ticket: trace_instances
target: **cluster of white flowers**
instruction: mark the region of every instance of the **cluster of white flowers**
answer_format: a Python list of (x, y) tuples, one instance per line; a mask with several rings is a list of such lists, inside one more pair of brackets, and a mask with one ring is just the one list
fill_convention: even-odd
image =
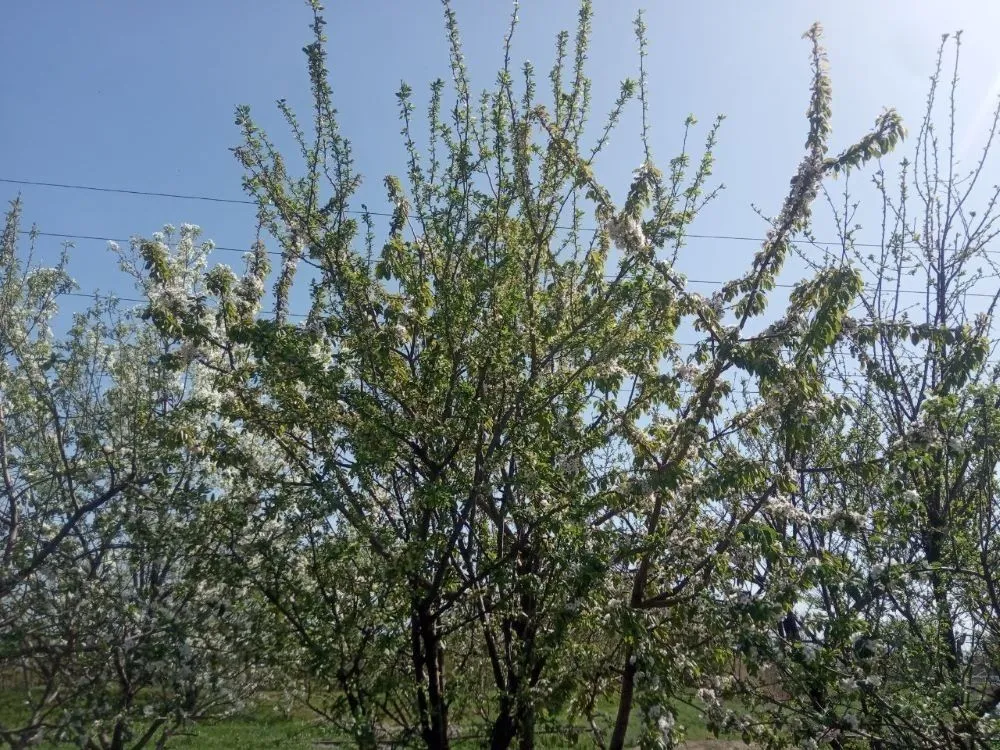
[(616, 361), (609, 364), (608, 370), (607, 370), (609, 374), (620, 377), (625, 377), (629, 375), (628, 370), (622, 366)]
[(927, 420), (925, 413), (921, 412), (917, 419), (911, 422), (902, 438), (904, 443), (923, 443), (933, 447), (940, 445), (943, 438), (937, 426)]
[(672, 265), (662, 261), (655, 261), (654, 266), (662, 275), (664, 279), (683, 288), (687, 282), (687, 276), (679, 271)]
[(650, 720), (655, 722), (658, 729), (663, 736), (665, 740), (668, 739), (676, 723), (675, 718), (671, 712), (663, 709), (659, 704), (654, 704), (649, 707), (647, 715)]
[(811, 642), (805, 642), (802, 646), (802, 650), (803, 656), (807, 663), (813, 663), (818, 656), (820, 651), (820, 647), (818, 644)]
[(704, 296), (696, 292), (688, 294), (688, 301), (696, 308), (708, 307), (709, 305), (708, 301), (704, 297)]
[(688, 363), (684, 363), (676, 368), (675, 373), (679, 379), (685, 382), (692, 382), (701, 374), (702, 370), (697, 365)]
[(819, 519), (824, 521), (834, 526), (842, 526), (856, 528), (861, 527), (865, 521), (864, 515), (855, 511), (844, 509), (837, 509)]
[(631, 216), (627, 216), (621, 219), (614, 219), (608, 223), (608, 234), (615, 246), (622, 250), (634, 252), (647, 249), (649, 243), (638, 220)]
[(310, 348), (310, 355), (316, 362), (320, 366), (323, 371), (328, 371), (331, 367), (334, 361), (334, 354), (329, 342), (324, 336), (314, 342)]
[(838, 680), (838, 686), (841, 690), (849, 693), (856, 692), (858, 688), (858, 684), (856, 680), (850, 677), (846, 677)]
[[(265, 289), (264, 280), (260, 275), (253, 273), (248, 273), (243, 276), (240, 285), (240, 292), (243, 297), (249, 299), (259, 299), (264, 293)], [(248, 253), (246, 256), (248, 264), (253, 257), (253, 253)]]
[(765, 506), (767, 510), (790, 522), (797, 523), (810, 523), (813, 519), (813, 515), (803, 509), (796, 506), (785, 496), (779, 495), (767, 502)]
[(721, 703), (714, 689), (702, 687), (697, 692), (697, 696), (700, 701), (711, 707), (716, 707)]
[(704, 482), (704, 478), (700, 473), (695, 475), (684, 481), (677, 487), (676, 495), (680, 498), (690, 498), (697, 494), (701, 489)]
[(189, 340), (185, 340), (181, 345), (177, 352), (177, 355), (184, 364), (190, 364), (198, 360), (200, 355), (200, 350), (197, 344)]
[(648, 673), (639, 669), (635, 675), (636, 684), (644, 686), (654, 692), (659, 690), (661, 686), (659, 676), (655, 673)]

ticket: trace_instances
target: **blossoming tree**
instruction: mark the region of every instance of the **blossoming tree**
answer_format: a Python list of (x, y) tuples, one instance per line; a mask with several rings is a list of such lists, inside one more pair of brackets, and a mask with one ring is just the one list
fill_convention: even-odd
[(243, 644), (238, 602), (228, 615), (222, 605), (236, 597), (208, 584), (199, 563), (215, 542), (197, 532), (198, 510), (211, 482), (195, 447), (203, 443), (194, 412), (187, 409), (189, 370), (177, 372), (160, 361), (164, 339), (152, 328), (104, 301), (75, 316), (64, 334), (53, 333), (59, 295), (73, 288), (63, 265), (41, 269), (18, 253), (20, 204), (16, 201), (7, 215), (0, 251), (0, 473), (3, 529), (0, 568), (0, 619), (3, 623), (0, 666), (21, 687), (18, 714), (4, 717), (0, 739), (14, 748), (62, 739), (90, 748), (124, 749), (163, 743), (191, 720), (214, 708), (229, 708), (254, 684), (253, 657), (232, 644)]
[[(279, 615), (281, 638), (311, 703), (366, 748), (385, 740), (445, 749), (457, 734), (480, 731), (492, 748), (533, 747), (538, 730), (579, 734), (578, 724), (556, 721), (563, 714), (585, 717), (599, 743), (620, 748), (636, 701), (644, 708), (644, 746), (673, 742), (681, 734), (661, 707), (704, 670), (705, 640), (718, 636), (712, 597), (751, 579), (734, 555), (754, 538), (743, 533), (760, 509), (791, 481), (783, 463), (775, 471), (739, 454), (738, 445), (771, 412), (780, 413), (788, 463), (805, 440), (794, 428), (802, 399), (816, 397), (818, 360), (833, 341), (860, 281), (852, 269), (827, 270), (797, 287), (787, 312), (763, 333), (751, 333), (824, 177), (886, 153), (902, 134), (898, 116), (884, 112), (872, 132), (834, 158), (827, 155), (830, 95), (816, 28), (807, 153), (772, 232), (749, 270), (709, 300), (691, 292), (674, 266), (687, 229), (708, 197), (717, 124), (708, 131), (706, 150), (692, 167), (686, 150), (663, 173), (654, 165), (648, 129), (644, 26), (639, 18), (640, 78), (624, 83), (606, 124), (587, 145), (590, 84), (585, 71), (592, 7), (583, 2), (574, 43), (559, 36), (548, 107), (539, 100), (533, 66), (524, 64), (518, 85), (510, 61), (513, 16), (496, 86), (475, 97), (465, 65), (454, 13), (445, 5), (453, 87), (432, 84), (426, 148), (418, 148), (411, 89), (397, 92), (407, 158), (406, 183), (390, 175), (384, 182), (392, 212), (385, 241), (376, 245), (376, 216), (350, 212), (359, 182), (348, 143), (338, 129), (326, 67), (322, 17), (315, 3), (314, 41), (306, 48), (314, 104), (308, 129), (280, 102), (300, 151), (300, 177), (243, 107), (237, 113), (244, 143), (236, 149), (264, 228), (280, 247), (269, 313), (261, 312), (271, 265), (262, 245), (253, 250), (242, 276), (221, 265), (205, 273), (201, 293), (184, 286), (176, 259), (162, 241), (141, 242), (151, 320), (174, 339), (177, 356), (202, 363), (218, 396), (213, 446), (243, 476), (220, 500), (233, 576), (251, 584)], [(596, 160), (630, 98), (642, 106), (644, 158), (620, 207), (596, 175)], [(759, 408), (731, 395), (736, 375), (788, 396), (776, 407)], [(289, 322), (301, 266), (310, 270), (305, 321)], [(691, 357), (682, 357), (676, 334), (683, 319), (693, 321), (702, 338)], [(597, 701), (610, 693), (619, 700), (617, 722), (602, 728)], [(635, 681), (639, 673), (664, 676), (659, 683)], [(588, 212), (598, 229), (583, 230)], [(681, 623), (701, 616), (698, 629)]]
[[(1000, 679), (996, 648), (1000, 616), (996, 593), (998, 501), (996, 491), (997, 366), (994, 360), (997, 265), (989, 247), (996, 234), (998, 188), (983, 188), (998, 119), (995, 110), (980, 154), (968, 167), (962, 168), (954, 136), (959, 124), (955, 107), (960, 36), (943, 38), (912, 160), (903, 159), (896, 182), (880, 169), (875, 179), (882, 230), (874, 251), (857, 239), (859, 203), (847, 193), (833, 204), (842, 236), (842, 255), (829, 261), (835, 267), (852, 260), (868, 277), (854, 317), (845, 325), (824, 370), (826, 397), (813, 420), (820, 428), (797, 464), (797, 487), (771, 517), (771, 536), (782, 554), (771, 572), (776, 587), (787, 591), (782, 628), (746, 641), (752, 662), (769, 665), (782, 690), (760, 715), (769, 726), (766, 739), (775, 746), (793, 742), (879, 748), (975, 748), (996, 746), (999, 736)], [(950, 43), (955, 54), (950, 79), (943, 68)]]

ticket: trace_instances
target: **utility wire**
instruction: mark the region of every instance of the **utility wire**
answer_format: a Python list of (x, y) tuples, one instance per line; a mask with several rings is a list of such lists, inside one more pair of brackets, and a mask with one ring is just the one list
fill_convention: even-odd
[(247, 199), (237, 199), (198, 195), (182, 194), (154, 191), (125, 189), (73, 184), (6, 178), (0, 177), (0, 183), (12, 184), (96, 192), (107, 193), (126, 194), (140, 196), (204, 201), (218, 203), (255, 205), (255, 202)]
[[(90, 235), (39, 231), (31, 230), (20, 230), (21, 235), (30, 235), (72, 240), (73, 239), (123, 243), (130, 243), (130, 239)], [(729, 281), (714, 279), (686, 278), (687, 283), (714, 286), (721, 286)], [(213, 245), (214, 250), (247, 254), (250, 250), (234, 247)], [(991, 299), (995, 296), (989, 293), (977, 292), (965, 292), (965, 296)], [(898, 289), (899, 293), (925, 295), (927, 290), (917, 289)], [(778, 288), (794, 289), (796, 285), (791, 283), (780, 282), (773, 285)], [(265, 251), (269, 255), (279, 257), (283, 254), (278, 251)], [(737, 239), (732, 237), (720, 236), (713, 237), (719, 239)], [(873, 289), (875, 285), (865, 284), (866, 288)], [(607, 278), (615, 278), (613, 275)]]
[[(256, 205), (256, 201), (251, 200), (192, 194), (186, 194), (147, 190), (137, 190), (65, 183), (48, 182), (0, 177), (0, 183), (117, 194), (199, 201), (244, 205)], [(686, 238), (755, 242), (764, 242), (767, 238), (744, 235), (734, 235), (685, 233)], [(346, 210), (347, 214), (392, 217), (392, 212), (378, 211)], [(809, 240), (812, 244), (841, 246), (841, 241)], [(882, 247), (880, 243), (866, 243), (856, 242), (852, 245), (859, 247)], [(597, 232), (595, 227), (577, 227), (581, 231)], [(570, 230), (575, 228), (568, 226), (556, 226), (557, 229)]]
[[(246, 205), (256, 205), (256, 201), (214, 196), (119, 188), (28, 180), (0, 177), (0, 183), (119, 194)], [(32, 234), (56, 238), (107, 241), (126, 243), (132, 241), (127, 239), (62, 233), (22, 230), (22, 234)], [(686, 233), (685, 237), (691, 238), (733, 241), (764, 242), (766, 238), (743, 235), (733, 235)], [(348, 214), (392, 217), (390, 212), (347, 210)], [(713, 279), (688, 279), (688, 283), (707, 285), (723, 285), (725, 281)], [(247, 253), (246, 249), (216, 245), (213, 249), (229, 252)], [(969, 291), (965, 296), (992, 299), (994, 294)], [(831, 241), (809, 240), (812, 245), (840, 245), (839, 241)], [(926, 295), (926, 290), (899, 289), (899, 293)], [(853, 242), (855, 247), (882, 247), (879, 243)], [(794, 288), (795, 284), (779, 283), (774, 286), (781, 288)], [(271, 256), (282, 256), (279, 251), (266, 251)], [(598, 231), (591, 227), (580, 227), (580, 231)], [(573, 229), (561, 225), (560, 229)]]
[[(20, 230), (20, 234), (24, 235), (48, 237), (72, 240), (89, 240), (127, 244), (133, 240), (124, 238), (90, 235), (63, 233), (32, 230)], [(213, 245), (213, 250), (215, 250), (245, 254), (252, 251), (245, 248)], [(280, 251), (266, 251), (268, 255), (277, 256), (283, 255)]]

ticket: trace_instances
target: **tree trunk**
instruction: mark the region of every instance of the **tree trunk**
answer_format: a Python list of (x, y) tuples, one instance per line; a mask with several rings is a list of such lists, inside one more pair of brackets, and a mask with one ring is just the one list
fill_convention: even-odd
[(415, 601), (411, 613), (411, 635), (412, 657), (418, 710), (420, 717), (422, 738), (428, 750), (449, 750), (450, 746), (447, 705), (444, 693), (444, 661), (436, 619), (432, 614), (429, 602)]
[(109, 747), (109, 750), (125, 750), (125, 728), (123, 720), (120, 719), (116, 722)]
[(534, 737), (535, 721), (535, 715), (534, 706), (529, 703), (520, 702), (516, 723), (518, 728), (519, 742), (519, 750), (534, 750), (535, 736)]
[(509, 692), (502, 698), (500, 709), (491, 731), (490, 742), (490, 750), (506, 750), (511, 746), (516, 734), (516, 727), (513, 712), (513, 700)]
[[(517, 676), (512, 676), (502, 700), (497, 717), (493, 724), (490, 737), (490, 750), (508, 750), (516, 739), (519, 750), (535, 750), (535, 709), (531, 699), (519, 694), (521, 682)], [(533, 680), (528, 684), (534, 684)]]
[(942, 530), (945, 522), (936, 511), (934, 514), (928, 514), (931, 527), (926, 536), (927, 540), (925, 556), (932, 571), (929, 576), (939, 628), (943, 633), (947, 649), (946, 656), (946, 667), (949, 681), (953, 684), (958, 680), (959, 667), (961, 655), (955, 632), (948, 594), (948, 589), (937, 567), (942, 561), (946, 540)]
[(635, 661), (633, 657), (634, 653), (631, 646), (627, 646), (625, 652), (625, 663), (621, 680), (621, 688), (615, 725), (609, 744), (609, 750), (623, 750), (633, 703), (635, 676), (637, 669)]

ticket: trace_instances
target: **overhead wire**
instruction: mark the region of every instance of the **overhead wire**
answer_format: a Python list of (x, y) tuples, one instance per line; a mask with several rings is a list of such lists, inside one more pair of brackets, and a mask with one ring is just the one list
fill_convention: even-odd
[[(57, 182), (0, 177), (0, 183), (49, 188), (183, 200), (242, 205), (257, 205), (253, 200), (198, 194), (89, 185), (75, 183)], [(94, 235), (28, 230), (21, 230), (23, 234), (71, 240), (86, 240), (123, 243), (129, 243), (130, 239)], [(685, 238), (731, 241), (764, 242), (767, 238), (748, 235), (685, 233)], [(687, 278), (688, 283), (703, 285), (720, 286), (729, 282), (717, 279)], [(391, 212), (365, 210), (347, 210), (347, 214), (392, 217)], [(245, 254), (248, 250), (236, 247), (221, 245), (213, 245), (214, 250)], [(990, 293), (967, 291), (964, 296), (991, 299), (996, 295)], [(819, 246), (841, 245), (841, 241), (824, 241), (810, 238), (809, 243)], [(898, 293), (925, 295), (927, 289), (898, 289)], [(882, 247), (881, 243), (851, 242), (854, 247)], [(774, 286), (778, 288), (793, 289), (795, 284), (778, 282)], [(595, 232), (595, 227), (576, 227), (580, 231)], [(269, 255), (281, 257), (282, 253), (278, 251), (266, 251)], [(557, 229), (570, 230), (575, 228), (558, 225)], [(123, 301), (141, 301), (122, 297), (116, 297)], [(97, 296), (77, 292), (74, 296)], [(866, 284), (866, 288), (871, 289), (874, 285)], [(300, 314), (296, 317), (306, 317)]]
[[(0, 183), (13, 184), (25, 186), (44, 187), (105, 193), (209, 202), (242, 205), (257, 205), (257, 201), (199, 194), (177, 193), (162, 191), (131, 189), (56, 182), (51, 182), (0, 177)], [(685, 238), (756, 242), (763, 242), (767, 238), (748, 235), (709, 234), (701, 233), (685, 233)], [(351, 215), (365, 215), (391, 218), (395, 214), (387, 211), (349, 209), (344, 212)], [(592, 227), (560, 226), (556, 229), (596, 232), (598, 228)], [(814, 245), (841, 245), (841, 240), (810, 240)], [(852, 242), (855, 247), (881, 247), (881, 243), (872, 243)]]
[[(21, 234), (70, 240), (85, 240), (124, 243), (130, 243), (131, 239), (104, 236), (32, 230), (21, 230)], [(729, 280), (696, 278), (686, 278), (687, 283), (712, 286), (720, 286), (726, 284)], [(213, 250), (246, 254), (249, 250), (236, 247), (212, 244)], [(925, 289), (910, 289), (902, 288), (897, 291), (901, 294), (912, 294), (923, 295), (927, 293)], [(968, 291), (965, 296), (992, 299), (994, 295), (989, 293)], [(778, 282), (773, 285), (777, 288), (794, 289), (796, 284), (785, 282)], [(269, 256), (281, 257), (282, 253), (278, 251), (265, 251)], [(713, 238), (717, 239), (737, 239), (720, 235)], [(874, 285), (866, 283), (865, 288), (873, 289)]]

